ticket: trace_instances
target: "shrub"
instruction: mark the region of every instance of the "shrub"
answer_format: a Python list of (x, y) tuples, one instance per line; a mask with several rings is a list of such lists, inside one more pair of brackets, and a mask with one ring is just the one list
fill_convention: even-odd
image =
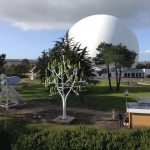
[(21, 135), (18, 140), (15, 144), (13, 148), (15, 148), (12, 150), (117, 150), (136, 150), (134, 149), (139, 150), (145, 149), (143, 150), (149, 150), (150, 148), (150, 128), (141, 129), (123, 130), (109, 132), (104, 130), (89, 128), (82, 126), (74, 129), (54, 130), (39, 130)]
[(0, 150), (11, 150), (11, 140), (9, 132), (5, 131), (7, 130), (0, 129)]
[(22, 135), (18, 136), (18, 141), (17, 139), (15, 146), (14, 144), (13, 150), (48, 150), (48, 146), (47, 137), (49, 133), (43, 130), (34, 130), (31, 132), (29, 132)]

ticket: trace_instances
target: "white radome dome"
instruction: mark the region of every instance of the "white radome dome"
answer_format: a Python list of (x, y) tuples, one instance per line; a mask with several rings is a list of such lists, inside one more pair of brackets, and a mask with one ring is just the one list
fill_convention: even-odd
[(110, 43), (114, 44), (115, 45), (120, 44), (120, 43), (126, 46), (130, 50), (134, 50), (138, 55), (137, 55), (135, 63), (137, 63), (139, 57), (139, 47), (137, 39), (133, 31), (125, 24), (119, 19), (113, 16), (107, 15), (94, 15), (85, 18), (77, 22), (69, 31), (69, 36), (71, 39), (72, 37), (74, 41), (80, 43), (82, 48), (87, 47), (88, 53), (90, 57), (95, 57), (98, 52), (96, 49), (101, 42)]

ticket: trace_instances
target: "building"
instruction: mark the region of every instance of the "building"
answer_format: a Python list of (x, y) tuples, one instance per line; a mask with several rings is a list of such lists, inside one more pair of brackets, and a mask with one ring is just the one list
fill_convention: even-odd
[(127, 78), (144, 78), (144, 71), (141, 69), (125, 69), (123, 70), (122, 71), (122, 77)]
[[(99, 52), (98, 50), (97, 52), (97, 47), (103, 42), (108, 43), (112, 43), (113, 45), (117, 45), (121, 43), (122, 45), (126, 46), (129, 50), (134, 51), (138, 54), (137, 55), (135, 59), (135, 63), (133, 64), (133, 68), (138, 63), (139, 53), (139, 46), (138, 41), (134, 32), (122, 21), (118, 18), (113, 16), (102, 14), (97, 15), (89, 16), (80, 20), (72, 26), (69, 30), (69, 37), (73, 39), (75, 43), (79, 43), (82, 49), (83, 48), (87, 47), (88, 56), (92, 58), (96, 57), (96, 56)], [(143, 71), (141, 70), (134, 70), (134, 72), (126, 69), (124, 73), (122, 73), (122, 77), (144, 77)], [(98, 77), (107, 77), (107, 73), (102, 72), (97, 66), (94, 66), (94, 74)], [(112, 78), (115, 75), (113, 70), (111, 73)]]
[(130, 128), (135, 127), (142, 127), (140, 126), (150, 127), (150, 97), (142, 97), (136, 102), (128, 102), (126, 108), (129, 119), (129, 126)]
[[(149, 77), (150, 75), (150, 69), (137, 69), (133, 68), (127, 69), (129, 68), (126, 68), (122, 69), (121, 77), (124, 78), (140, 78)], [(108, 77), (107, 70), (106, 71), (102, 71), (104, 70), (97, 68), (99, 67), (94, 67), (94, 69), (96, 77)], [(114, 68), (111, 68), (110, 71), (110, 75), (113, 79), (115, 76), (115, 72)]]
[(135, 65), (138, 61), (139, 55), (139, 46), (138, 41), (135, 34), (132, 30), (132, 29), (127, 26), (123, 21), (116, 17), (108, 15), (103, 14), (99, 14), (97, 15), (89, 16), (80, 20), (72, 26), (69, 30), (69, 37), (72, 38), (73, 38), (74, 42), (77, 43), (81, 44), (81, 48), (87, 48), (88, 54), (91, 58), (95, 57), (99, 52), (97, 50), (98, 45), (99, 45), (103, 42), (108, 43), (112, 43), (113, 45), (117, 45), (121, 43), (122, 45), (126, 46), (129, 50), (133, 51), (134, 50), (137, 54), (135, 61)]

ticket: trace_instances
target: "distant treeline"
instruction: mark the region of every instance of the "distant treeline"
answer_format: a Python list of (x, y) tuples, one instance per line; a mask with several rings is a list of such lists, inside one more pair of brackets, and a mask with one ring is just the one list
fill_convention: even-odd
[(150, 62), (142, 62), (140, 63), (141, 62), (138, 63), (136, 68), (139, 69), (145, 69), (143, 68), (147, 69), (150, 69)]

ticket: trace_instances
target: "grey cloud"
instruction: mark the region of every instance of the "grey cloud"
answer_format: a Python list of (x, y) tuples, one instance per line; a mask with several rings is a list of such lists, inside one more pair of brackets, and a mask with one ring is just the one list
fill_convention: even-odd
[(126, 1), (120, 0), (4, 0), (0, 0), (0, 20), (8, 21), (9, 22), (16, 26), (20, 27), (24, 29), (38, 29), (61, 28), (66, 28), (66, 29), (70, 27), (77, 21), (83, 18), (91, 15), (100, 14), (109, 14), (118, 17), (126, 22), (129, 26), (138, 27), (150, 27), (150, 1), (146, 0), (141, 0), (143, 1), (137, 0), (124, 0)]

